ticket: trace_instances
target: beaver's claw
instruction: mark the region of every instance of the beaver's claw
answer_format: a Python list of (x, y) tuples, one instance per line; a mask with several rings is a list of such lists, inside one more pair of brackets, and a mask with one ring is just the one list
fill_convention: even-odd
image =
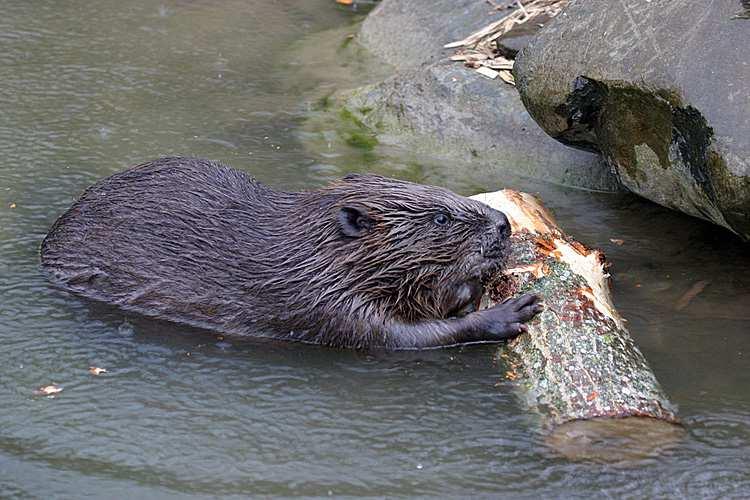
[(479, 317), (479, 327), (486, 337), (484, 340), (500, 340), (514, 337), (527, 331), (527, 327), (524, 323), (528, 321), (542, 311), (544, 307), (540, 302), (538, 295), (526, 294), (516, 298), (509, 299), (491, 308), (474, 313)]

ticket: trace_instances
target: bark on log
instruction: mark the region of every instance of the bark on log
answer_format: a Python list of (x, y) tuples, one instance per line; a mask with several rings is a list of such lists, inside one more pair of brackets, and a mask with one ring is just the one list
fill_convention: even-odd
[(504, 212), (512, 224), (511, 249), (505, 272), (486, 287), (490, 303), (521, 293), (538, 293), (543, 299), (545, 310), (529, 324), (529, 332), (512, 340), (500, 354), (511, 367), (510, 377), (517, 375), (526, 401), (541, 414), (549, 427), (548, 442), (569, 457), (614, 460), (650, 455), (677, 440), (683, 434), (675, 411), (612, 303), (604, 255), (599, 250), (591, 250), (563, 233), (550, 213), (531, 195), (510, 190), (477, 195), (474, 198)]

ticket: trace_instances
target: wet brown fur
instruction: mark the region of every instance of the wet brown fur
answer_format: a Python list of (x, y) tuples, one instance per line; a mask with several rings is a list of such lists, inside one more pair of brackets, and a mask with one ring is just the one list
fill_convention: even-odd
[[(476, 283), (499, 267), (509, 229), (504, 214), (444, 189), (369, 175), (352, 175), (315, 191), (286, 192), (270, 189), (241, 172), (215, 162), (192, 158), (164, 158), (121, 172), (95, 184), (54, 224), (42, 245), (42, 263), (56, 281), (72, 292), (146, 315), (242, 335), (269, 336), (343, 347), (426, 347), (486, 339), (478, 312), (468, 314), (471, 323), (449, 317), (469, 299), (467, 283)], [(496, 315), (495, 319), (515, 325), (525, 320)], [(447, 216), (449, 224), (435, 223), (438, 213)]]

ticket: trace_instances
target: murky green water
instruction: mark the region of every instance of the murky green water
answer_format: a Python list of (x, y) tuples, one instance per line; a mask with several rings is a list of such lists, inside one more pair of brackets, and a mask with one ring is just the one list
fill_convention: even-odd
[[(474, 496), (748, 497), (750, 488), (750, 249), (719, 230), (628, 196), (577, 192), (499, 174), (486, 166), (464, 170), (384, 146), (367, 153), (334, 141), (335, 131), (305, 129), (302, 123), (318, 98), (376, 68), (335, 54), (355, 18), (328, 0), (276, 0), (72, 2), (0, 0), (0, 483), (0, 497), (147, 497), (405, 495)], [(571, 462), (548, 450), (536, 419), (521, 407), (488, 346), (410, 354), (368, 355), (287, 344), (260, 344), (140, 319), (89, 304), (49, 287), (38, 267), (38, 246), (50, 224), (89, 183), (125, 167), (163, 154), (191, 154), (225, 161), (279, 187), (294, 189), (317, 186), (348, 171), (368, 170), (448, 187), (465, 194), (496, 189), (506, 185), (539, 192), (567, 230), (586, 243), (604, 248), (613, 263), (615, 298), (636, 339), (689, 427), (688, 438), (663, 456), (624, 466)], [(709, 284), (686, 308), (675, 310), (680, 298), (699, 280)], [(35, 397), (32, 391), (55, 381), (64, 389), (56, 398)], [(92, 364), (109, 370), (97, 378), (87, 372)]]

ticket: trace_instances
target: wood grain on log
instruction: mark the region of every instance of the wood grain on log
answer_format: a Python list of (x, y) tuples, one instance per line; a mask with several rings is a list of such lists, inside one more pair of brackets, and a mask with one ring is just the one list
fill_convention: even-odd
[(558, 450), (573, 457), (605, 455), (612, 451), (607, 445), (629, 437), (637, 441), (648, 441), (636, 445), (635, 454), (651, 454), (653, 447), (673, 442), (680, 432), (676, 412), (631, 336), (612, 302), (605, 258), (601, 251), (588, 249), (562, 232), (551, 215), (533, 195), (508, 190), (478, 195), (474, 198), (504, 212), (512, 225), (511, 248), (505, 272), (487, 287), (490, 304), (520, 293), (536, 293), (542, 297), (546, 309), (528, 324), (529, 332), (512, 340), (500, 354), (511, 367), (529, 405), (539, 411), (550, 430), (550, 439)]

